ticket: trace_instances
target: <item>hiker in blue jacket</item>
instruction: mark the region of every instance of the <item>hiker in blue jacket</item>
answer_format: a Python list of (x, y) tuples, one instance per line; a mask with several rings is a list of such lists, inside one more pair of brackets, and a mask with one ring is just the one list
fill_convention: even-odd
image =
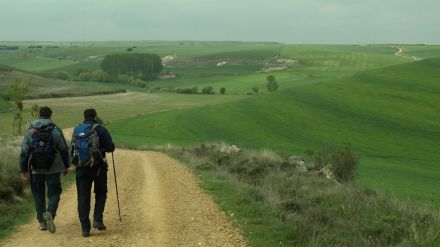
[[(90, 237), (91, 226), (99, 230), (106, 230), (103, 220), (103, 216), (107, 195), (107, 172), (108, 168), (107, 161), (105, 157), (105, 152), (112, 152), (116, 149), (109, 131), (97, 122), (97, 113), (95, 109), (86, 109), (84, 112), (84, 120), (83, 124), (78, 125), (74, 130), (72, 138), (72, 150), (71, 152), (76, 169), (76, 182), (78, 201), (78, 212), (82, 230), (83, 237)], [(89, 214), (90, 210), (91, 190), (93, 182), (94, 184), (95, 201), (93, 219), (93, 225), (90, 224)], [(93, 138), (97, 138), (96, 142)]]
[[(45, 106), (40, 108), (39, 113), (39, 119), (33, 121), (31, 125), (26, 132), (21, 146), (20, 161), (20, 165), (23, 181), (30, 181), (30, 185), (35, 205), (40, 230), (48, 230), (53, 234), (56, 230), (53, 220), (56, 214), (62, 190), (60, 178), (61, 173), (67, 175), (69, 164), (69, 151), (61, 129), (56, 126), (51, 120), (52, 112), (50, 108)], [(46, 207), (46, 186), (47, 184), (47, 192), (48, 202)]]

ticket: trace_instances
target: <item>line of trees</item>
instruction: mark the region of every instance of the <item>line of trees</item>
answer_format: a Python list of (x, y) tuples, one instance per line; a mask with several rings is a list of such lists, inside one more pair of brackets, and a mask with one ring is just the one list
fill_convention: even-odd
[(150, 53), (135, 53), (131, 54), (119, 54), (107, 55), (102, 62), (101, 65), (102, 70), (107, 73), (114, 78), (116, 78), (120, 75), (125, 74), (135, 78), (139, 78), (146, 81), (157, 78), (162, 71), (163, 67), (161, 59), (158, 55)]

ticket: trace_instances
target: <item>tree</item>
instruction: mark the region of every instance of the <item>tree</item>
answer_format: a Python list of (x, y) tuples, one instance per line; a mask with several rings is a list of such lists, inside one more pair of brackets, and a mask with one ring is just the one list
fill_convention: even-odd
[(62, 80), (68, 80), (69, 78), (69, 76), (67, 72), (65, 71), (57, 71), (53, 73), (52, 76), (54, 78)]
[(132, 77), (140, 78), (146, 81), (157, 78), (161, 72), (163, 68), (162, 61), (158, 55), (149, 53), (132, 53), (128, 54), (119, 54), (107, 55), (101, 63), (101, 67), (103, 71), (108, 73), (112, 78), (116, 78), (122, 74), (126, 74)]
[(220, 94), (225, 94), (226, 90), (223, 86), (220, 90)]
[(13, 135), (21, 135), (22, 133), (24, 123), (23, 122), (22, 111), (23, 113), (23, 100), (25, 99), (26, 95), (28, 92), (30, 85), (29, 83), (19, 83), (18, 81), (14, 81), (14, 83), (10, 85), (9, 90), (9, 97), (14, 104), (16, 109), (14, 118), (13, 123)]
[(277, 90), (278, 89), (278, 85), (276, 81), (276, 79), (273, 75), (269, 75), (269, 77), (268, 75), (266, 79), (267, 81), (267, 87), (268, 91), (273, 92)]
[(211, 86), (206, 86), (208, 87), (204, 87), (202, 90), (202, 93), (205, 94), (213, 94), (213, 87)]
[(260, 89), (258, 88), (260, 87), (253, 87), (252, 89), (255, 94), (258, 94)]

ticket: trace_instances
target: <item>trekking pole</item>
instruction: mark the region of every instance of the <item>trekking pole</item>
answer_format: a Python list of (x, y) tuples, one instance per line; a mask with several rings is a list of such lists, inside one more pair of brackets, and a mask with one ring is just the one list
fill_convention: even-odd
[(119, 219), (120, 223), (122, 221), (121, 216), (120, 207), (118, 191), (117, 180), (115, 167), (114, 156), (113, 152), (111, 153), (112, 155), (112, 159), (114, 175), (115, 183), (116, 193), (117, 199), (118, 211), (119, 215)]

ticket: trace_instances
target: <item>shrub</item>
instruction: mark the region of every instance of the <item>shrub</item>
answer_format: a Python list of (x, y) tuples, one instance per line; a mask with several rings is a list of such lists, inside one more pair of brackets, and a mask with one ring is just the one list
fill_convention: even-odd
[(88, 81), (92, 79), (92, 74), (89, 72), (81, 72), (79, 75), (80, 80), (84, 81)]
[(130, 79), (131, 79), (129, 75), (125, 74), (122, 74), (117, 76), (117, 81), (124, 83), (130, 83)]
[(2, 144), (0, 148), (0, 202), (5, 201), (9, 201), (13, 200), (14, 196), (21, 196), (24, 192), (24, 184), (21, 180), (19, 173), (19, 169), (17, 163), (17, 158), (19, 155), (19, 147), (18, 143), (14, 144), (6, 140), (0, 140)]
[(176, 93), (187, 94), (197, 94), (198, 92), (198, 88), (196, 87), (192, 88), (178, 88), (174, 89), (175, 94)]
[(151, 93), (158, 92), (160, 91), (162, 87), (160, 86), (155, 86), (151, 88), (150, 88), (149, 92)]
[(120, 82), (128, 84), (134, 86), (145, 88), (146, 84), (144, 81), (138, 78), (133, 77), (126, 74), (120, 74), (122, 75), (118, 75), (117, 80)]
[(205, 94), (211, 94), (215, 93), (213, 91), (213, 87), (211, 86), (206, 86), (208, 87), (204, 87), (202, 90), (202, 93)]
[(113, 79), (108, 73), (103, 71), (99, 69), (97, 70), (95, 70), (92, 74), (93, 79), (100, 82), (112, 82), (113, 80)]
[(355, 173), (359, 160), (359, 156), (355, 155), (353, 152), (350, 144), (346, 144), (342, 149), (338, 150), (332, 154), (332, 164), (331, 168), (335, 176), (339, 181), (344, 182), (354, 181), (356, 175)]
[(258, 88), (260, 87), (253, 87), (252, 90), (255, 94), (258, 94), (260, 89)]
[(325, 144), (321, 145), (319, 149), (315, 150), (311, 150), (311, 149), (305, 151), (305, 153), (310, 159), (312, 163), (310, 167), (314, 170), (319, 170), (323, 168), (328, 165), (330, 165), (332, 160), (331, 156), (334, 151), (335, 153), (335, 146), (331, 145), (323, 145)]
[(223, 86), (220, 90), (220, 94), (225, 94), (226, 90)]
[(82, 73), (85, 72), (90, 72), (89, 69), (85, 68), (80, 68), (75, 71), (75, 75), (78, 76)]
[(68, 80), (69, 78), (69, 76), (67, 72), (65, 71), (57, 71), (53, 73), (52, 76), (54, 78), (62, 80)]
[(356, 168), (359, 161), (359, 156), (355, 155), (353, 152), (350, 144), (345, 144), (341, 149), (333, 145), (323, 145), (316, 151), (310, 150), (306, 151), (306, 154), (309, 155), (313, 164), (312, 168), (316, 170), (320, 170), (325, 167), (328, 166), (337, 180), (340, 182), (347, 182), (354, 181)]

